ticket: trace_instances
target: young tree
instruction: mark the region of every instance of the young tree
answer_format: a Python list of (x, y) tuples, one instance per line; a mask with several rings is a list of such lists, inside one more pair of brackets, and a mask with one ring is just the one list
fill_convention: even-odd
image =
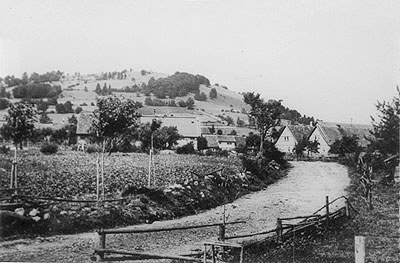
[(10, 103), (7, 99), (0, 98), (0, 110), (2, 110), (8, 108), (8, 107)]
[(319, 153), (319, 147), (320, 143), (316, 140), (312, 141), (308, 141), (306, 148), (308, 156), (311, 153)]
[(43, 112), (40, 114), (39, 123), (46, 124), (51, 123), (52, 121), (48, 116), (46, 113), (47, 112)]
[(335, 141), (331, 146), (329, 153), (336, 154), (337, 154), (342, 157), (346, 156), (346, 154), (355, 153), (359, 151), (358, 138), (357, 136), (353, 134), (354, 135), (350, 136), (345, 135), (340, 139)]
[(304, 152), (306, 149), (309, 142), (307, 136), (303, 136), (301, 140), (296, 143), (294, 148), (293, 150), (296, 156), (298, 157), (302, 157), (304, 156)]
[(178, 140), (181, 139), (181, 135), (178, 132), (178, 131), (177, 127), (171, 126), (165, 126), (158, 129), (154, 132), (154, 148), (159, 149), (170, 149), (175, 145), (176, 145)]
[(43, 101), (39, 103), (35, 106), (37, 106), (37, 110), (42, 113), (46, 112), (48, 108), (49, 104), (46, 102)]
[(214, 88), (212, 88), (209, 93), (209, 98), (212, 99), (216, 99), (218, 95), (216, 89)]
[(366, 153), (372, 157), (372, 162), (378, 163), (377, 168), (382, 170), (388, 174), (388, 183), (393, 183), (394, 181), (395, 168), (398, 164), (399, 160), (399, 144), (400, 100), (400, 91), (398, 86), (397, 88), (397, 96), (394, 97), (391, 103), (387, 102), (378, 102), (376, 106), (377, 109), (380, 113), (379, 118), (379, 122), (372, 118), (373, 122), (373, 130), (371, 133), (372, 137), (368, 138), (370, 143)]
[(197, 147), (198, 151), (202, 152), (208, 148), (208, 143), (206, 138), (202, 137), (198, 137), (197, 140)]
[(6, 124), (1, 127), (0, 132), (1, 136), (6, 139), (11, 139), (15, 147), (15, 152), (13, 166), (12, 165), (11, 182), (10, 187), (12, 188), (18, 186), (17, 181), (17, 172), (16, 168), (17, 160), (17, 150), (19, 146), (22, 150), (22, 142), (27, 139), (33, 135), (34, 125), (36, 118), (35, 119), (36, 112), (30, 104), (26, 104), (22, 102), (18, 102), (10, 105), (8, 111), (8, 115), (5, 116)]
[(225, 118), (225, 122), (226, 121), (228, 126), (230, 126), (234, 124), (234, 121), (232, 117), (228, 116)]
[(60, 103), (58, 104), (57, 104), (55, 108), (57, 113), (62, 114), (67, 112), (64, 104)]
[(194, 105), (195, 103), (192, 97), (189, 97), (186, 102), (186, 104), (189, 110), (190, 108), (191, 110), (194, 109)]
[[(104, 199), (104, 155), (106, 151), (110, 151), (120, 143), (122, 143), (125, 136), (130, 133), (133, 128), (137, 125), (137, 120), (140, 115), (135, 111), (140, 107), (138, 103), (129, 99), (125, 100), (121, 100), (121, 99), (113, 95), (109, 96), (97, 98), (97, 108), (92, 115), (92, 129), (97, 140), (101, 142), (102, 146), (102, 160), (101, 164), (102, 184), (102, 195)], [(97, 193), (99, 197), (99, 187)]]
[(261, 138), (260, 143), (259, 152), (262, 153), (263, 149), (263, 145), (266, 139), (269, 130), (279, 125), (282, 105), (281, 107), (281, 101), (271, 100), (267, 102), (260, 98), (260, 94), (255, 95), (254, 92), (249, 92), (244, 94), (244, 102), (250, 106), (251, 108), (248, 114), (255, 120), (256, 126), (259, 132)]
[(209, 130), (210, 134), (214, 134), (216, 132), (214, 124), (213, 123), (211, 127), (209, 127)]
[(245, 122), (238, 117), (237, 120), (236, 124), (238, 127), (242, 127), (245, 126)]

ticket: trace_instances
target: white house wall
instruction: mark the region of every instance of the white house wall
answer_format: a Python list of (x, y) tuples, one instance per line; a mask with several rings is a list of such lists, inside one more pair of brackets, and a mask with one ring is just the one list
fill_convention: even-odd
[(326, 156), (330, 155), (328, 153), (330, 149), (330, 147), (324, 138), (319, 127), (317, 127), (310, 136), (308, 141), (312, 141), (316, 140), (320, 143), (319, 148), (319, 153), (318, 155), (322, 156)]
[(297, 141), (292, 133), (288, 127), (285, 127), (278, 140), (275, 144), (276, 148), (285, 153), (293, 153), (293, 150), (297, 142)]

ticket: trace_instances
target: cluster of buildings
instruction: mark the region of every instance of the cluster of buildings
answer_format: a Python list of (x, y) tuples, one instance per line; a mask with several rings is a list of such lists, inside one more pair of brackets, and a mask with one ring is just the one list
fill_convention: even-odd
[(298, 143), (305, 137), (309, 141), (318, 141), (319, 145), (319, 156), (330, 156), (329, 151), (333, 143), (337, 140), (341, 139), (344, 135), (349, 136), (356, 135), (359, 140), (358, 142), (361, 147), (366, 147), (368, 143), (367, 137), (369, 136), (372, 129), (372, 125), (348, 124), (342, 124), (323, 122), (320, 121), (313, 125), (286, 125), (280, 128), (279, 136), (275, 142), (275, 146), (281, 151), (287, 153), (293, 153), (296, 145)]
[[(160, 120), (163, 126), (172, 126), (177, 127), (179, 133), (182, 137), (178, 142), (178, 146), (182, 146), (189, 143), (193, 143), (195, 148), (197, 148), (197, 137), (204, 137), (207, 141), (207, 145), (209, 149), (233, 150), (238, 147), (244, 147), (246, 144), (246, 137), (250, 132), (257, 133), (257, 131), (253, 129), (242, 127), (227, 126), (217, 122), (202, 122), (197, 116), (179, 115), (154, 115), (143, 115), (140, 119), (140, 123), (148, 123), (155, 119)], [(329, 156), (329, 151), (332, 144), (335, 140), (342, 138), (343, 135), (356, 135), (359, 139), (360, 146), (366, 146), (369, 142), (364, 138), (369, 135), (372, 127), (368, 125), (342, 124), (319, 122), (315, 124), (305, 125), (292, 125), (287, 121), (282, 121), (283, 125), (278, 128), (278, 136), (275, 141), (275, 146), (281, 151), (285, 153), (293, 153), (296, 145), (305, 137), (311, 141), (315, 140), (319, 142), (319, 156)], [(89, 115), (80, 114), (78, 120), (77, 135), (81, 138), (88, 134), (90, 123)]]

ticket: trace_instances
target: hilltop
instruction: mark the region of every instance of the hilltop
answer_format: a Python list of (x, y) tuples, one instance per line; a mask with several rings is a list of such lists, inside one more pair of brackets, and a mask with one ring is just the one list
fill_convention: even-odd
[[(52, 72), (41, 75), (33, 73), (29, 79), (25, 73), (22, 79), (7, 76), (1, 83), (4, 91), (13, 94), (13, 90), (17, 87), (33, 85), (39, 83), (47, 83), (42, 85), (51, 85), (53, 89), (58, 91), (57, 104), (63, 104), (70, 100), (72, 104), (72, 109), (81, 108), (83, 113), (91, 113), (96, 107), (96, 97), (100, 95), (112, 94), (129, 98), (142, 103), (144, 107), (139, 110), (142, 115), (164, 115), (185, 116), (189, 115), (198, 117), (201, 123), (218, 123), (222, 125), (239, 126), (246, 126), (250, 124), (247, 113), (249, 106), (244, 103), (242, 95), (229, 89), (223, 85), (213, 84), (204, 76), (187, 73), (177, 72), (171, 75), (146, 70), (136, 71), (127, 70), (84, 75), (77, 73), (71, 75), (58, 72)], [(49, 105), (47, 113), (54, 126), (58, 127), (64, 125), (73, 113), (57, 114), (55, 105)], [(295, 110), (283, 107), (284, 113), (282, 118), (307, 123), (315, 119), (303, 116)], [(194, 105), (186, 107), (186, 103), (190, 98), (194, 98)], [(1, 120), (5, 114), (5, 110), (0, 110)], [(14, 102), (20, 100), (11, 96), (10, 101)], [(214, 96), (210, 96), (210, 91), (214, 91)]]

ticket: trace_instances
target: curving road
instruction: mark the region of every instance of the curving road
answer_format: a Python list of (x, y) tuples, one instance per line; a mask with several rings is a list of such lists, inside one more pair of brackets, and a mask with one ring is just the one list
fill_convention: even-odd
[[(311, 214), (325, 204), (325, 196), (329, 196), (331, 200), (345, 194), (345, 190), (350, 181), (346, 167), (335, 163), (313, 162), (292, 162), (293, 167), (285, 178), (270, 186), (265, 190), (247, 195), (226, 206), (226, 212), (229, 221), (243, 220), (247, 223), (227, 227), (227, 235), (264, 231), (275, 227), (276, 218)], [(4, 242), (0, 244), (0, 261), (73, 261), (77, 262), (90, 261), (90, 257), (97, 242), (97, 234), (91, 233), (79, 234), (81, 235), (60, 236), (31, 240), (19, 240), (11, 242)], [(152, 233), (136, 235), (132, 234), (107, 236), (107, 247), (112, 248), (130, 250), (135, 250), (139, 252), (167, 253), (172, 254), (188, 254), (202, 249), (202, 241), (215, 238), (217, 234), (217, 227), (181, 231)], [(203, 213), (174, 220), (155, 222), (151, 225), (144, 225), (128, 227), (144, 229), (156, 226), (182, 226), (221, 222), (223, 207), (218, 207)]]

